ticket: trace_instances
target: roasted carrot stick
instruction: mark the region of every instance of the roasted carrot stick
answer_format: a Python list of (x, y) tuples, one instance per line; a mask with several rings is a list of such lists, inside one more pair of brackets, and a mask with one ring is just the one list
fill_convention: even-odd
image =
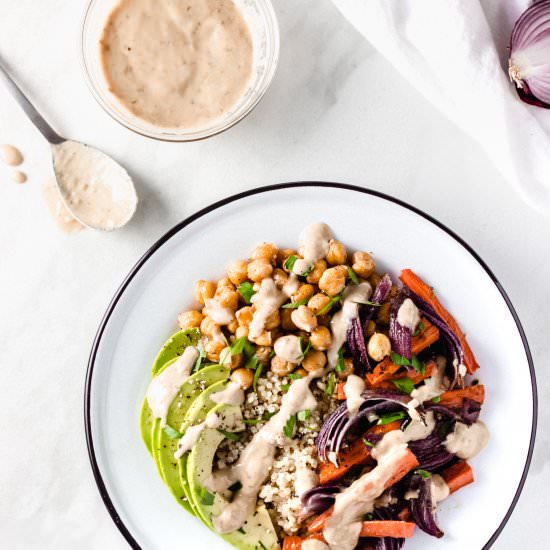
[[(419, 463), (415, 455), (407, 448), (403, 456), (393, 464), (393, 470), (390, 476), (385, 480), (384, 489), (386, 489), (393, 485), (401, 479), (411, 470), (419, 465)], [(323, 529), (326, 522), (331, 515), (333, 510), (333, 506), (315, 518), (308, 526), (308, 533), (314, 533), (321, 532)]]
[(374, 387), (380, 382), (393, 378), (394, 376), (401, 367), (401, 366), (394, 364), (389, 357), (387, 357), (379, 363), (374, 369), (372, 373), (367, 374), (366, 379), (369, 386)]
[(442, 472), (441, 474), (449, 488), (451, 494), (469, 484), (474, 482), (473, 470), (466, 461), (459, 461)]
[(463, 405), (464, 399), (467, 398), (482, 404), (484, 402), (485, 394), (484, 386), (480, 384), (473, 386), (469, 386), (462, 389), (447, 391), (441, 395), (439, 404), (454, 408), (461, 408)]
[(421, 318), (421, 322), (424, 326), (424, 329), (417, 336), (413, 336), (412, 341), (412, 353), (417, 354), (427, 348), (438, 340), (440, 335), (439, 329), (425, 318)]
[[(371, 448), (363, 442), (363, 438), (359, 438), (352, 443), (349, 447), (341, 451), (338, 455), (338, 467), (329, 461), (325, 463), (321, 462), (318, 469), (319, 473), (319, 480), (321, 484), (324, 484), (338, 480), (354, 467), (360, 465), (365, 464), (371, 461), (370, 453)], [(382, 435), (396, 429), (400, 429), (400, 421), (396, 421), (385, 425), (374, 426), (365, 433), (378, 434)]]
[(411, 522), (391, 520), (373, 520), (363, 522), (361, 531), (360, 532), (360, 537), (380, 537), (403, 538), (409, 538), (414, 535), (415, 523)]
[(298, 536), (287, 536), (286, 538), (285, 536), (283, 543), (282, 550), (300, 550), (302, 545), (302, 538)]
[(439, 301), (431, 288), (410, 269), (404, 269), (401, 273), (400, 278), (404, 284), (412, 290), (416, 294), (432, 306), (435, 311), (450, 328), (459, 340), (464, 352), (464, 363), (470, 375), (477, 370), (479, 366), (469, 345), (463, 332), (454, 318), (443, 306)]

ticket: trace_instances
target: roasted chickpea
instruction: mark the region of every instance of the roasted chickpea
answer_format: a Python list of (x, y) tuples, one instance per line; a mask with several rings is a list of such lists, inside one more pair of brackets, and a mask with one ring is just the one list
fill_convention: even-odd
[(283, 330), (288, 331), (295, 331), (297, 328), (292, 319), (292, 310), (288, 309), (280, 309), (281, 327), (282, 325)]
[(344, 367), (341, 371), (337, 372), (338, 377), (341, 379), (345, 379), (350, 375), (354, 373), (354, 368), (352, 359), (348, 358), (344, 358)]
[(332, 343), (332, 336), (330, 331), (327, 327), (323, 326), (318, 327), (311, 332), (310, 339), (311, 344), (313, 349), (316, 350), (325, 351), (329, 349)]
[(378, 323), (386, 326), (389, 325), (390, 320), (391, 302), (386, 302), (380, 306), (377, 310), (377, 315), (376, 319)]
[(265, 242), (256, 247), (253, 251), (251, 255), (251, 260), (263, 259), (267, 260), (271, 264), (275, 265), (277, 258), (278, 248), (274, 244)]
[(330, 296), (334, 296), (342, 292), (346, 283), (347, 267), (339, 265), (328, 269), (323, 274), (319, 282), (319, 288), (325, 292)]
[(287, 376), (289, 374), (293, 372), (297, 365), (293, 363), (286, 361), (275, 355), (271, 360), (271, 370), (276, 374), (281, 377)]
[(316, 350), (310, 350), (304, 358), (302, 362), (302, 367), (308, 372), (313, 372), (320, 369), (324, 367), (327, 361), (326, 356), (322, 351)]
[(200, 330), (203, 335), (210, 337), (220, 333), (220, 326), (213, 321), (209, 316), (205, 316), (201, 322), (200, 326)]
[(251, 306), (246, 306), (236, 311), (235, 315), (239, 326), (244, 327), (248, 327), (252, 321), (254, 312), (254, 308)]
[(255, 282), (259, 282), (268, 277), (270, 277), (273, 271), (273, 267), (271, 263), (267, 260), (263, 258), (252, 260), (248, 265), (248, 278)]
[(307, 371), (305, 369), (300, 367), (301, 368), (296, 369), (295, 372), (297, 374), (302, 378), (308, 375)]
[(246, 326), (238, 326), (235, 332), (235, 337), (237, 338), (248, 337), (249, 331), (248, 327)]
[(327, 268), (327, 262), (322, 259), (315, 261), (312, 271), (307, 275), (306, 279), (308, 283), (314, 284), (318, 284), (319, 281), (322, 275)]
[(247, 390), (252, 386), (254, 374), (250, 369), (242, 368), (238, 368), (233, 371), (230, 377), (232, 381), (238, 383), (243, 390)]
[(272, 314), (266, 319), (265, 326), (266, 330), (272, 330), (280, 326), (281, 323), (280, 318), (279, 310), (275, 310), (273, 314)]
[(291, 318), (292, 322), (300, 329), (310, 332), (317, 327), (317, 318), (311, 309), (304, 305), (303, 305), (292, 311)]
[(269, 346), (258, 346), (256, 349), (256, 355), (259, 360), (263, 363), (265, 363), (268, 361), (271, 354), (273, 350), (273, 348)]
[(232, 290), (227, 287), (222, 287), (217, 289), (214, 297), (217, 302), (222, 306), (231, 310), (231, 311), (235, 311), (238, 307), (239, 301), (239, 294), (236, 290)]
[(218, 290), (226, 288), (227, 289), (235, 291), (235, 286), (228, 277), (224, 277), (218, 281), (216, 289)]
[(332, 266), (344, 264), (346, 263), (347, 255), (346, 249), (342, 243), (333, 239), (329, 244), (329, 249), (326, 258), (328, 264)]
[(251, 340), (259, 346), (271, 346), (273, 342), (273, 339), (272, 332), (266, 330), (257, 337)]
[(220, 355), (223, 349), (226, 347), (224, 342), (219, 340), (209, 339), (204, 345), (206, 356), (210, 361), (218, 362), (220, 359)]
[(327, 309), (322, 313), (328, 313), (331, 308), (327, 307), (331, 300), (330, 297), (323, 293), (317, 293), (309, 299), (307, 306), (316, 314), (325, 308)]
[(374, 321), (370, 320), (369, 320), (365, 331), (365, 335), (368, 337), (372, 336), (375, 333), (376, 329), (376, 324)]
[(273, 273), (273, 277), (274, 281), (279, 288), (282, 288), (288, 281), (288, 275), (284, 270), (280, 268), (276, 268)]
[(352, 268), (359, 277), (368, 278), (374, 271), (376, 266), (375, 262), (369, 253), (357, 251), (352, 256)]
[(206, 299), (210, 299), (214, 297), (216, 289), (216, 286), (214, 282), (202, 280), (200, 280), (195, 283), (194, 291), (196, 300), (201, 304), (204, 305)]
[(303, 300), (307, 300), (312, 297), (315, 291), (313, 285), (309, 284), (302, 284), (297, 291), (292, 294), (291, 298), (292, 302), (299, 302)]
[(391, 351), (391, 343), (388, 337), (384, 334), (375, 332), (369, 339), (367, 347), (367, 351), (369, 356), (376, 361), (382, 361), (385, 357), (390, 355)]
[(283, 250), (279, 250), (277, 257), (277, 262), (278, 266), (283, 267), (285, 263), (289, 256), (296, 255), (298, 255), (297, 254), (296, 250), (292, 249), (281, 249)]
[(235, 334), (236, 331), (239, 325), (238, 326), (238, 322), (235, 317), (226, 327), (227, 329), (231, 334)]
[(233, 284), (237, 286), (241, 284), (247, 280), (247, 262), (243, 260), (236, 260), (230, 264), (227, 270), (228, 277)]
[(203, 315), (198, 311), (194, 310), (182, 312), (178, 315), (177, 321), (180, 328), (183, 329), (195, 328), (200, 327), (201, 323), (203, 319)]

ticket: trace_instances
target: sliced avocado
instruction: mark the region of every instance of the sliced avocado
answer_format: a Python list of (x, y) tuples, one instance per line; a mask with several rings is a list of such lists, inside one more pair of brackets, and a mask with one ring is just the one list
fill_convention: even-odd
[[(220, 514), (227, 502), (221, 495), (211, 493), (203, 487), (203, 483), (212, 475), (213, 462), (217, 448), (225, 436), (217, 429), (208, 428), (203, 430), (188, 457), (187, 464), (187, 476), (192, 500), (198, 515), (208, 528), (213, 528), (211, 518)], [(278, 550), (280, 546), (270, 516), (264, 506), (258, 506), (254, 513), (239, 530), (221, 536), (226, 541), (240, 550)], [(242, 418), (240, 408), (223, 404), (211, 409), (211, 413), (223, 414), (223, 425), (219, 427), (231, 432)]]
[(200, 337), (199, 329), (186, 329), (175, 333), (166, 341), (158, 354), (152, 366), (152, 376), (154, 377), (167, 362), (180, 356), (188, 345), (196, 345)]
[[(185, 490), (186, 482), (180, 479), (178, 460), (174, 459), (174, 454), (177, 449), (179, 438), (172, 438), (160, 425), (160, 419), (155, 419), (152, 427), (153, 457), (160, 475), (177, 501), (188, 511), (192, 513), (192, 505)], [(212, 385), (225, 385), (230, 372), (226, 367), (215, 366), (205, 368), (190, 377), (183, 385), (170, 406), (167, 416), (167, 425), (179, 431), (184, 421), (186, 414), (197, 398)], [(182, 428), (181, 433), (186, 430)]]

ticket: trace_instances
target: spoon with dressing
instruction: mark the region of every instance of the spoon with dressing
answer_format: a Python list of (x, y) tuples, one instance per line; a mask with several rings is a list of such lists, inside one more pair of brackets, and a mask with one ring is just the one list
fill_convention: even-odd
[(25, 113), (51, 146), (54, 172), (57, 186), (64, 204), (71, 214), (82, 224), (92, 229), (108, 231), (122, 227), (131, 219), (137, 208), (138, 199), (133, 182), (125, 169), (110, 157), (97, 149), (76, 141), (66, 139), (58, 135), (30, 102), (0, 63), (0, 77)]

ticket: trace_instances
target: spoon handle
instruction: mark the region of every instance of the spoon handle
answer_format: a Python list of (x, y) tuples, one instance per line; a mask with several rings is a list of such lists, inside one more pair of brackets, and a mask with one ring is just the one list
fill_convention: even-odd
[(0, 78), (5, 84), (7, 88), (35, 126), (51, 144), (58, 144), (66, 140), (57, 134), (57, 133), (42, 116), (23, 93), (8, 73), (0, 61)]

